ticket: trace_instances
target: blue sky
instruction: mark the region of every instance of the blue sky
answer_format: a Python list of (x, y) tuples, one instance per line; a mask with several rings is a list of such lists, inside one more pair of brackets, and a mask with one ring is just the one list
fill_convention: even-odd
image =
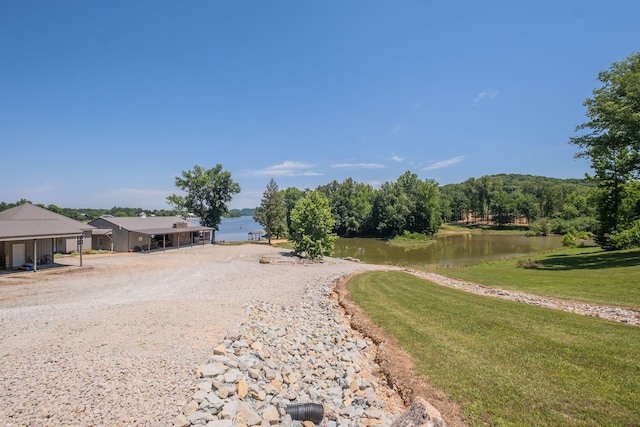
[(488, 174), (517, 173), (581, 179), (589, 170), (588, 161), (575, 159), (576, 148), (567, 142), (586, 117), (582, 103), (599, 85), (596, 74), (640, 49), (639, 1), (440, 1), (436, 0), (376, 1), (105, 1), (0, 1), (0, 158), (2, 162), (0, 201), (13, 202), (23, 197), (38, 203), (80, 208), (141, 207), (145, 209), (166, 208), (165, 197), (177, 191), (174, 177), (197, 164), (209, 168), (220, 162), (242, 188), (229, 207), (256, 207), (271, 176), (281, 187), (309, 188), (349, 178), (377, 186), (408, 171), (444, 185)]

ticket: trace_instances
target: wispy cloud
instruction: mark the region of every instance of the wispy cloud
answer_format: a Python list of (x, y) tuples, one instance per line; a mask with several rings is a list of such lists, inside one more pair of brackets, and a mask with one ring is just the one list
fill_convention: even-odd
[(386, 166), (381, 164), (373, 163), (344, 163), (340, 164), (332, 164), (331, 167), (334, 168), (360, 169), (379, 169), (386, 168)]
[(463, 161), (464, 160), (464, 156), (458, 156), (453, 158), (436, 162), (429, 165), (423, 168), (422, 170), (433, 170), (445, 168), (454, 165)]
[(485, 90), (478, 93), (473, 101), (473, 105), (475, 105), (482, 101), (484, 99), (493, 99), (497, 98), (499, 92), (491, 89), (489, 90)]
[(250, 174), (261, 176), (320, 176), (324, 174), (311, 170), (313, 165), (306, 163), (291, 161), (286, 161), (280, 164), (270, 166), (264, 169), (254, 171)]
[(401, 124), (397, 123), (395, 123), (393, 128), (392, 130), (392, 134), (396, 134), (403, 130), (403, 126)]
[(140, 189), (138, 188), (120, 188), (101, 193), (103, 195), (106, 197), (118, 197), (122, 196), (129, 197), (147, 197), (166, 196), (172, 192), (165, 190)]
[(403, 160), (403, 158), (398, 156), (394, 153), (392, 153), (391, 160), (395, 161), (396, 162), (402, 162)]

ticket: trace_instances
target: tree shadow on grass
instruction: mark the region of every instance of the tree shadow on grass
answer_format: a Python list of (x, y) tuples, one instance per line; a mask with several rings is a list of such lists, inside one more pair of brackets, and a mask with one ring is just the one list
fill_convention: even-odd
[(640, 249), (634, 249), (636, 250), (607, 252), (587, 253), (572, 255), (560, 254), (547, 257), (536, 262), (546, 270), (566, 270), (591, 269), (629, 267), (640, 266)]

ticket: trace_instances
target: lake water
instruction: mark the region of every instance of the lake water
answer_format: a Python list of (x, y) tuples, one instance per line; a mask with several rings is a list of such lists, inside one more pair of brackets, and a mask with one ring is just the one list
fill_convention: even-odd
[(423, 245), (409, 246), (404, 247), (392, 246), (386, 241), (374, 239), (350, 238), (340, 238), (336, 240), (334, 256), (339, 257), (350, 257), (357, 258), (367, 263), (415, 266), (433, 265), (454, 266), (462, 266), (516, 256), (542, 252), (562, 247), (560, 236), (528, 237), (521, 235), (469, 234), (465, 235), (453, 235), (440, 237), (427, 246)]
[(252, 216), (242, 216), (235, 218), (223, 218), (219, 226), (219, 230), (215, 234), (216, 241), (235, 242), (248, 240), (248, 232), (260, 231), (264, 232), (263, 227), (254, 221)]
[[(542, 252), (562, 248), (561, 236), (527, 237), (522, 235), (494, 234), (482, 234), (451, 235), (440, 237), (430, 244), (403, 247), (393, 246), (383, 240), (367, 238), (338, 238), (335, 243), (334, 256), (357, 258), (367, 263), (418, 266), (439, 264), (445, 266), (461, 266), (511, 257)], [(264, 231), (263, 227), (254, 221), (252, 216), (244, 216), (236, 218), (223, 218), (215, 237), (217, 242), (239, 242), (248, 240), (248, 233), (254, 231)]]

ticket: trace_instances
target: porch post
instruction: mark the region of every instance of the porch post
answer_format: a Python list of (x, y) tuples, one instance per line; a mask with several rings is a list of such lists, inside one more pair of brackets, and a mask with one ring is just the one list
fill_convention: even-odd
[(33, 270), (34, 272), (37, 271), (37, 241), (38, 240), (34, 239), (33, 258)]

